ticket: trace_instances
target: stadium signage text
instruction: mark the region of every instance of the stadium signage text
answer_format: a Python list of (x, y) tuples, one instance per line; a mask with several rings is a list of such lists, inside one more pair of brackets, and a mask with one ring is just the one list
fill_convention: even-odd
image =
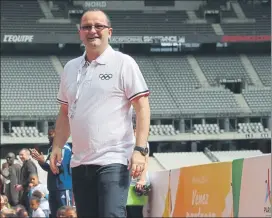
[(107, 7), (107, 5), (106, 1), (85, 1), (84, 7), (87, 8), (103, 8)]
[(19, 43), (32, 43), (33, 41), (34, 35), (4, 35), (3, 42)]
[(176, 36), (143, 36), (143, 42), (146, 43), (153, 43), (157, 41), (159, 43), (185, 43), (185, 39), (184, 37)]
[(143, 41), (141, 36), (112, 36), (110, 42), (113, 43), (119, 44), (120, 43), (129, 43), (133, 44), (134, 43), (139, 43), (137, 44), (143, 43)]
[(230, 36), (226, 35), (222, 37), (222, 42), (260, 42), (271, 41), (271, 35), (264, 35), (248, 36)]
[(261, 138), (265, 138), (263, 139), (267, 138), (270, 138), (270, 135), (267, 133), (258, 133), (260, 134), (253, 133), (249, 133), (245, 135), (245, 138), (250, 139)]

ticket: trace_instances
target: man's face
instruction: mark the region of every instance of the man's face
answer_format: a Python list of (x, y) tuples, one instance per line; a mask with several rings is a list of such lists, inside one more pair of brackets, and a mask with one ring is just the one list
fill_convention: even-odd
[(8, 153), (6, 157), (6, 162), (7, 160), (8, 165), (12, 165), (13, 164), (15, 159), (15, 155), (11, 153)]
[(22, 150), (21, 152), (20, 150), (19, 157), (21, 160), (23, 162), (29, 159), (29, 157), (26, 151), (24, 150)]
[(110, 36), (111, 38), (112, 32), (112, 28), (109, 28), (109, 26), (107, 18), (103, 12), (99, 11), (94, 11), (92, 12), (86, 12), (83, 16), (81, 22), (80, 31), (79, 29), (80, 38), (85, 46), (90, 49), (94, 49), (96, 50), (101, 47), (102, 48), (107, 47)]

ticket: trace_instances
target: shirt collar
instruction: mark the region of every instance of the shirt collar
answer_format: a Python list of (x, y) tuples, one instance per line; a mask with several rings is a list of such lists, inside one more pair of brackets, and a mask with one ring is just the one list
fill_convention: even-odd
[[(110, 45), (109, 45), (105, 51), (98, 57), (97, 58), (95, 61), (96, 62), (99, 64), (104, 65), (110, 60), (110, 56), (113, 52), (114, 51)], [(89, 62), (86, 61), (86, 51), (85, 51), (82, 56), (82, 57), (85, 61), (85, 64)]]

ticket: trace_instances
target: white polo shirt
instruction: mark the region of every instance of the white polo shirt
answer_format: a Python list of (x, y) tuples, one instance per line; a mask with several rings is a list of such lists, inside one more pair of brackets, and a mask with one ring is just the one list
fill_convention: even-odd
[[(113, 50), (110, 45), (98, 58), (90, 63), (86, 63), (85, 58), (85, 53), (81, 56), (68, 62), (65, 66), (61, 78), (59, 91), (57, 99), (60, 104), (67, 104), (71, 109), (76, 98), (77, 90), (79, 86), (79, 93), (75, 111), (73, 118), (69, 118), (73, 147), (73, 156), (71, 162), (71, 168), (83, 164), (88, 164), (105, 165), (115, 163), (119, 163), (127, 165), (127, 161), (131, 156), (134, 145), (134, 137), (132, 123), (132, 108), (131, 101), (140, 96), (149, 95), (149, 91), (142, 74), (137, 64), (133, 58), (120, 52)], [(79, 73), (81, 82), (77, 82)]]

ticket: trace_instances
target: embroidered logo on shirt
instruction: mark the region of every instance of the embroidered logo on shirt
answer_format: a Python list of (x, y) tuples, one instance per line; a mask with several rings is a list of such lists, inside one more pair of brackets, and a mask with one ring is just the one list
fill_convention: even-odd
[(114, 76), (111, 74), (99, 74), (99, 78), (102, 80), (108, 80), (112, 78)]

